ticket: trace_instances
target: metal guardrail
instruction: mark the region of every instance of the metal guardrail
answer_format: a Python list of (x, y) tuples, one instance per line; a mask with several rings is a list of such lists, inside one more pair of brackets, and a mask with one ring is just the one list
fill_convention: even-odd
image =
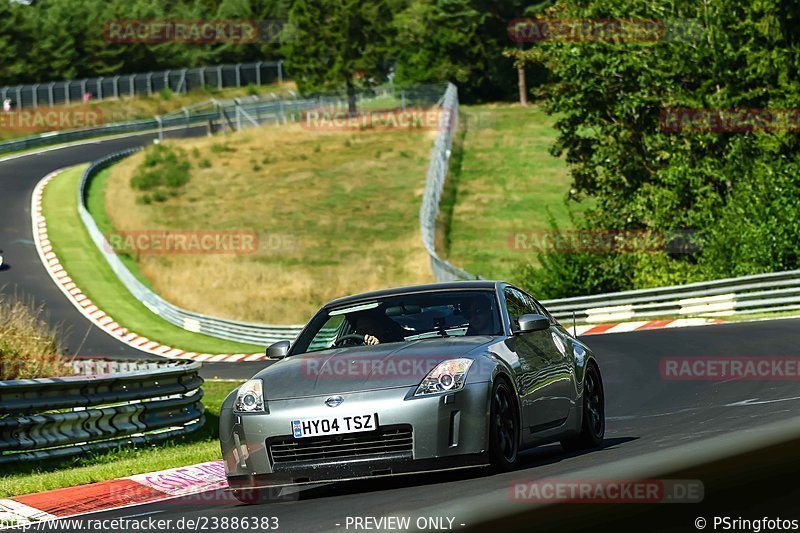
[[(89, 182), (100, 172), (114, 163), (137, 152), (138, 148), (115, 153), (93, 163), (84, 172), (78, 190), (78, 206), (79, 214), (91, 238), (116, 275), (132, 295), (154, 313), (176, 326), (186, 330), (240, 343), (265, 345), (282, 340), (294, 341), (304, 325), (270, 325), (235, 321), (206, 315), (181, 308), (163, 299), (140, 282), (121, 261), (108, 243), (86, 207), (85, 198)], [(238, 129), (244, 126), (272, 122), (282, 123), (298, 120), (303, 112), (312, 109), (326, 109), (332, 114), (339, 110), (347, 110), (347, 101), (341, 96), (327, 95), (287, 101), (253, 102), (232, 101), (216, 103), (216, 109), (209, 112), (161, 117), (174, 123), (188, 125), (210, 120), (218, 122), (222, 128)], [(437, 87), (429, 86), (413, 91), (404, 91), (402, 101), (432, 103)], [(360, 100), (359, 104), (363, 110), (364, 101)]]
[(136, 148), (112, 154), (91, 164), (83, 174), (78, 190), (78, 208), (79, 214), (91, 238), (118, 278), (134, 297), (141, 302), (151, 311), (171, 323), (186, 330), (232, 341), (263, 346), (281, 340), (293, 340), (299, 333), (303, 326), (299, 325), (278, 326), (241, 322), (213, 317), (183, 309), (163, 299), (140, 282), (121, 261), (107, 241), (86, 207), (85, 201), (87, 185), (97, 174), (116, 162), (140, 150)]
[[(113, 135), (143, 132), (157, 130), (161, 131), (184, 127), (198, 126), (211, 123), (222, 128), (234, 128), (241, 127), (243, 123), (242, 117), (254, 118), (260, 123), (271, 121), (285, 122), (298, 120), (302, 111), (315, 107), (318, 103), (318, 99), (270, 100), (266, 101), (257, 99), (242, 98), (237, 100), (209, 103), (210, 109), (193, 113), (188, 110), (180, 110), (166, 115), (148, 119), (116, 123), (90, 128), (47, 133), (12, 140), (0, 143), (0, 154)], [(253, 120), (243, 122), (245, 126)]]
[(800, 310), (800, 270), (795, 270), (681, 285), (542, 301), (557, 319), (571, 319), (573, 311), (578, 322), (589, 323), (606, 322), (664, 316), (724, 316)]
[(260, 85), (284, 81), (283, 61), (265, 61), (255, 63), (242, 63), (190, 68), (185, 68), (134, 74), (49, 82), (25, 85), (0, 87), (0, 102), (9, 99), (14, 109), (31, 108), (43, 106), (66, 105), (83, 102), (84, 95), (89, 94), (93, 101), (111, 98), (130, 97), (141, 94), (150, 96), (167, 88), (176, 93), (185, 93), (191, 90), (209, 87), (220, 89), (227, 87), (240, 87), (252, 84)]
[(89, 451), (102, 451), (123, 445), (156, 443), (193, 432), (202, 427), (205, 421), (201, 387), (203, 380), (198, 373), (202, 363), (181, 361), (160, 364), (154, 368), (152, 363), (127, 363), (128, 371), (117, 373), (97, 373), (87, 376), (0, 381), (0, 465), (70, 456)]
[[(665, 316), (722, 316), (800, 310), (800, 271), (790, 271), (657, 288), (542, 301), (555, 317), (562, 320), (571, 319), (574, 312), (576, 320), (582, 323), (595, 323)], [(420, 215), (420, 225), (423, 243), (430, 257), (433, 273), (438, 281), (464, 280), (480, 278), (440, 258), (436, 250), (436, 225), (442, 192), (447, 178), (453, 139), (457, 129), (459, 108), (457, 88), (450, 83), (440, 103), (443, 110), (430, 161)]]

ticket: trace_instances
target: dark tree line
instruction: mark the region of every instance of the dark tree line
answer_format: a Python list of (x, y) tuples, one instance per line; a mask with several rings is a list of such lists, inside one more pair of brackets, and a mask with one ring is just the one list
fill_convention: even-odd
[[(459, 84), (463, 96), (474, 101), (516, 98), (517, 74), (512, 60), (503, 56), (503, 50), (511, 44), (507, 34), (508, 22), (525, 14), (528, 4), (519, 0), (175, 0), (160, 2), (149, 0), (37, 0), (30, 7), (0, 0), (0, 86), (184, 67), (286, 58), (287, 71), (304, 91), (351, 89), (384, 82), (391, 73), (399, 85), (451, 81)], [(239, 43), (130, 43), (108, 42), (105, 31), (109, 22), (124, 20), (271, 20), (289, 22), (277, 42)]]

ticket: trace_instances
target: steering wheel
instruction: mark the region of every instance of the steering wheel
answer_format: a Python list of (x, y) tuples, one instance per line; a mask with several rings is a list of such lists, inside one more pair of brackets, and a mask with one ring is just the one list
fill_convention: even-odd
[(365, 336), (360, 334), (349, 334), (341, 337), (335, 340), (333, 344), (334, 347), (338, 347), (348, 341), (357, 341), (352, 345), (365, 344)]

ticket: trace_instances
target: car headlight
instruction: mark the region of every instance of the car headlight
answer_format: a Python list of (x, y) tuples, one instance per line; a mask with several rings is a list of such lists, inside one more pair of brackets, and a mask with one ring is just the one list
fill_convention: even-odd
[(253, 379), (248, 381), (240, 387), (238, 391), (234, 408), (235, 412), (247, 413), (264, 412), (263, 385), (261, 379)]
[(467, 373), (473, 362), (473, 359), (462, 358), (444, 361), (433, 368), (422, 381), (415, 392), (415, 396), (420, 396), (460, 390), (464, 387)]

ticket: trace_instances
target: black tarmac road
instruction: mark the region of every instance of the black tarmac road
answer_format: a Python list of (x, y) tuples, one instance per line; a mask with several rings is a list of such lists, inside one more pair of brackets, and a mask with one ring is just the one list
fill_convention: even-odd
[[(661, 371), (666, 359), (741, 356), (798, 357), (800, 350), (797, 344), (800, 319), (781, 320), (585, 337), (598, 354), (605, 385), (608, 416), (605, 447), (596, 451), (568, 454), (554, 444), (528, 452), (517, 472), (491, 475), (479, 470), (320, 486), (286, 496), (286, 501), (252, 506), (238, 504), (222, 491), (87, 516), (92, 519), (118, 518), (171, 520), (174, 526), (204, 525), (232, 529), (233, 517), (254, 519), (277, 517), (281, 531), (365, 531), (355, 519), (389, 517), (410, 517), (413, 530), (423, 508), (427, 517), (452, 517), (452, 530), (482, 529), (478, 524), (466, 523), (456, 514), (459, 500), (507, 489), (514, 481), (564, 477), (580, 470), (667, 449), (716, 436), (758, 431), (760, 426), (800, 415), (800, 385), (797, 380), (729, 380), (689, 381), (665, 379)], [(695, 531), (694, 519), (708, 509), (701, 503), (669, 504), (670, 524), (636, 523), (637, 504), (628, 504), (633, 519), (629, 525), (639, 531)], [(774, 493), (761, 489), (752, 492), (753, 509), (760, 510), (779, 494), (786, 503), (795, 492), (800, 499), (800, 483), (790, 487), (774, 487)], [(748, 516), (748, 507), (730, 505), (730, 515), (762, 519), (762, 515)], [(782, 517), (800, 519), (800, 505), (786, 507)], [(537, 531), (535, 523), (520, 530)], [(740, 468), (756, 470), (758, 465), (748, 464)], [(436, 531), (431, 521), (425, 528)], [(587, 523), (586, 530), (599, 531)], [(571, 517), (565, 513), (565, 525)]]
[[(31, 224), (31, 194), (39, 180), (54, 170), (92, 161), (117, 151), (151, 143), (157, 134), (150, 134), (100, 141), (52, 150), (0, 162), (0, 246), (7, 264), (0, 272), (0, 294), (31, 298), (39, 305), (44, 305), (46, 319), (52, 324), (60, 326), (65, 333), (67, 354), (82, 356), (100, 356), (115, 359), (159, 359), (121, 343), (90, 323), (66, 298), (54, 284), (41, 263), (33, 242)], [(237, 363), (233, 364), (206, 364), (202, 372), (204, 377), (247, 378), (256, 373), (263, 363)], [(168, 132), (171, 136), (203, 134), (202, 127)]]

